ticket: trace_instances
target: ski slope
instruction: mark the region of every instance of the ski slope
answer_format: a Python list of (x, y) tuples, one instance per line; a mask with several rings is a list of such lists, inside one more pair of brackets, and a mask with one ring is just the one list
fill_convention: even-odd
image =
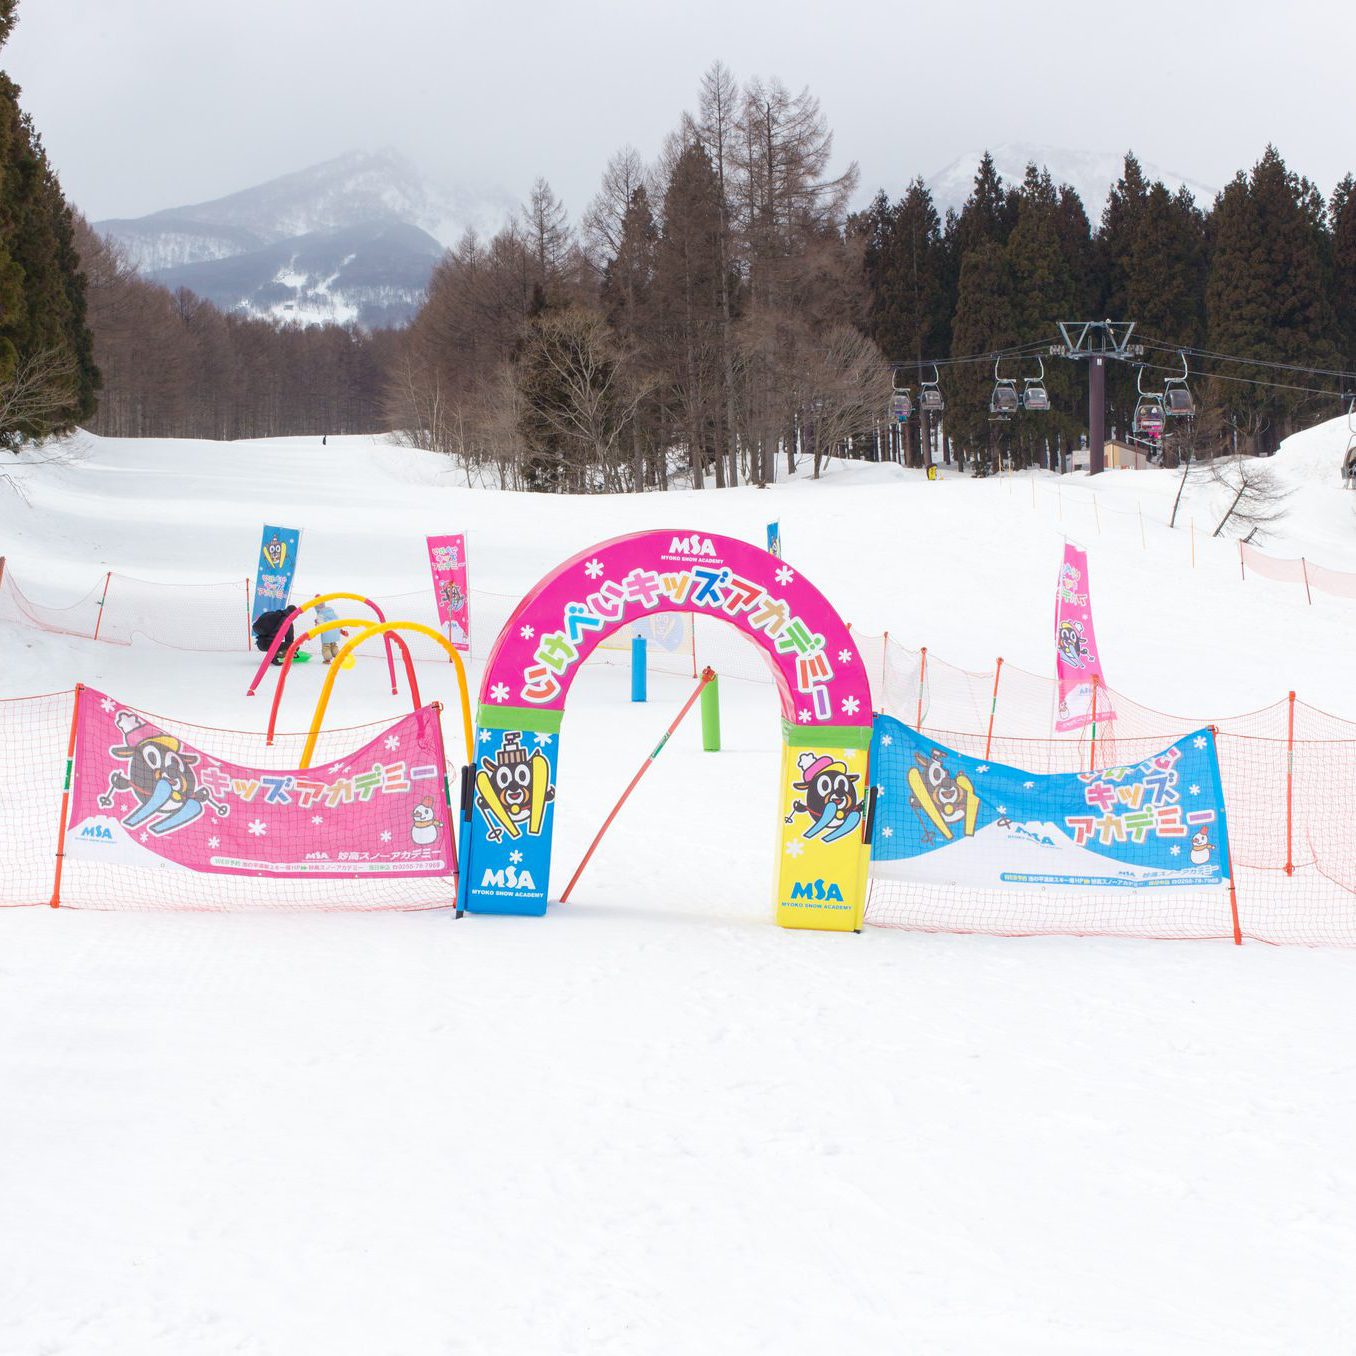
[[(0, 1353), (995, 1352), (1284, 1352), (1345, 1350), (1356, 1327), (1356, 1174), (1348, 1145), (1356, 1106), (1355, 953), (1222, 945), (778, 931), (769, 905), (779, 712), (770, 686), (723, 683), (724, 752), (703, 755), (694, 725), (673, 739), (600, 848), (572, 901), (541, 920), (433, 915), (280, 916), (0, 910)], [(519, 594), (556, 563), (599, 539), (650, 526), (762, 539), (766, 521), (780, 518), (786, 553), (857, 626), (977, 670), (1005, 661), (1048, 673), (1054, 582), (1065, 532), (1088, 547), (1103, 658), (1112, 684), (1148, 705), (1205, 717), (1264, 706), (1293, 687), (1313, 703), (1355, 717), (1351, 603), (1239, 574), (1236, 544), (1212, 539), (1219, 491), (1192, 484), (1172, 531), (1173, 472), (927, 480), (901, 468), (834, 463), (818, 484), (801, 476), (769, 488), (573, 500), (472, 489), (446, 460), (362, 437), (221, 444), (80, 438), (0, 467), (0, 551), (41, 603), (75, 600), (108, 570), (179, 583), (239, 578), (251, 572), (263, 519), (303, 527), (298, 590), (391, 593), (427, 586), (424, 533), (467, 531), (473, 588)], [(0, 697), (91, 683), (137, 706), (205, 724), (261, 730), (267, 703), (245, 697), (250, 657), (107, 645), (1, 624)], [(693, 684), (652, 674), (648, 704), (631, 705), (626, 669), (590, 663), (571, 690), (556, 837), (556, 890)], [(1356, 572), (1353, 497), (1338, 486), (1344, 420), (1291, 439), (1273, 465), (1296, 493), (1269, 550)], [(332, 721), (378, 720), (399, 711), (378, 664), (359, 664), (337, 685)], [(283, 724), (303, 725), (324, 671), (312, 664), (290, 682)], [(447, 665), (421, 666), (425, 695), (455, 701)]]

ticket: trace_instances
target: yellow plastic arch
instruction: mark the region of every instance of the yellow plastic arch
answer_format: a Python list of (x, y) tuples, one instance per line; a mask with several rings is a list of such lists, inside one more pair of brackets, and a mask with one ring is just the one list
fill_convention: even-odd
[[(361, 602), (372, 608), (379, 622), (387, 620), (379, 605), (367, 596), (350, 592), (338, 591), (313, 597), (303, 604), (291, 607), (288, 613), (289, 624), (298, 619), (308, 610), (323, 603), (339, 599), (346, 599)], [(247, 696), (252, 696), (275, 655), (282, 648), (285, 629), (280, 627), (262, 661), (247, 691)], [(394, 657), (387, 642), (388, 669), (392, 682), (392, 694), (396, 691), (395, 680)], [(365, 621), (361, 624), (371, 624)]]
[(456, 671), (462, 712), (466, 762), (470, 763), (473, 756), (473, 734), (467, 681), (463, 662), (459, 653), (441, 633), (421, 623), (406, 621), (395, 621), (372, 624), (347, 642), (338, 653), (327, 674), (319, 696), (300, 763), (301, 768), (309, 768), (311, 759), (334, 683), (342, 667), (342, 661), (353, 651), (367, 640), (391, 630), (412, 631), (423, 634), (434, 640), (447, 651)]

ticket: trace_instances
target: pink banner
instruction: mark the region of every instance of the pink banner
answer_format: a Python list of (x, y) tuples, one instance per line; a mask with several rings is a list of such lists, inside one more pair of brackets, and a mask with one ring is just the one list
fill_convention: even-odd
[(231, 763), (190, 745), (107, 695), (86, 687), (81, 695), (66, 853), (86, 860), (237, 875), (334, 879), (376, 875), (392, 877), (452, 875), (455, 867), (443, 752), (436, 710), (426, 706), (399, 720), (371, 742), (342, 760), (303, 770), (281, 771), (254, 769)]
[(469, 584), (464, 534), (427, 537), (430, 567), (434, 585), (440, 624), (452, 645), (459, 650), (470, 652)]
[(1066, 541), (1064, 557), (1057, 588), (1056, 615), (1056, 665), (1059, 703), (1055, 724), (1056, 731), (1064, 732), (1080, 730), (1095, 722), (1099, 724), (1114, 718), (1094, 633), (1090, 596), (1090, 583), (1086, 551)]

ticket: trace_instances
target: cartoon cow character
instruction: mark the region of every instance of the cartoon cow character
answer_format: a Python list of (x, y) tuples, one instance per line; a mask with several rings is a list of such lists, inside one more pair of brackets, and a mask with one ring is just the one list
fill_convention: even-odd
[(1216, 846), (1209, 841), (1207, 830), (1201, 828), (1193, 836), (1191, 842), (1190, 859), (1193, 865), (1204, 865), (1209, 862), (1211, 853)]
[(797, 760), (802, 780), (793, 784), (793, 789), (805, 792), (804, 800), (793, 800), (792, 813), (786, 817), (786, 823), (792, 823), (797, 813), (807, 814), (812, 822), (802, 836), (808, 839), (822, 835), (825, 843), (834, 842), (855, 830), (862, 822), (862, 812), (857, 790), (860, 775), (849, 772), (845, 763), (827, 754), (819, 755), (806, 750)]
[(229, 807), (216, 801), (206, 787), (198, 785), (194, 767), (200, 756), (186, 751), (178, 738), (155, 730), (132, 711), (120, 711), (114, 720), (123, 736), (123, 744), (109, 748), (110, 756), (127, 761), (127, 772), (116, 769), (111, 772), (107, 791), (97, 799), (102, 808), (112, 808), (116, 794), (130, 790), (140, 804), (121, 821), (126, 828), (136, 828), (149, 822), (149, 832), (159, 835), (179, 830), (200, 817), (206, 804), (221, 818), (229, 814)]
[(1085, 667), (1085, 659), (1089, 657), (1089, 651), (1084, 636), (1084, 630), (1082, 622), (1065, 620), (1059, 623), (1057, 634), (1057, 648), (1065, 663), (1071, 667), (1081, 669)]
[(926, 819), (947, 840), (953, 839), (958, 825), (966, 838), (974, 835), (980, 802), (970, 778), (964, 772), (954, 775), (945, 767), (943, 750), (933, 748), (930, 757), (916, 752), (915, 757), (919, 767), (909, 769), (907, 781), (911, 791), (910, 806)]
[(524, 832), (533, 835), (540, 834), (547, 804), (554, 800), (555, 789), (550, 780), (550, 763), (540, 750), (530, 753), (521, 745), (522, 733), (517, 731), (504, 732), (501, 747), (493, 759), (483, 757), (475, 778), (477, 804), (488, 827), (487, 836), (491, 842), (499, 842), (506, 833), (510, 839), (516, 839)]
[(432, 797), (425, 797), (413, 808), (413, 821), (411, 831), (411, 839), (416, 845), (436, 844), (440, 822), (437, 818)]

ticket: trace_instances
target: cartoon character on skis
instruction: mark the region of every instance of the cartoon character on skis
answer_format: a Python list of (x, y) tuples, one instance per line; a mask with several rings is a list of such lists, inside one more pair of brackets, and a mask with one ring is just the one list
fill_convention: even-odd
[(127, 762), (127, 771), (112, 770), (106, 792), (97, 799), (102, 808), (112, 808), (116, 795), (130, 790), (139, 802), (137, 807), (121, 821), (125, 828), (136, 828), (149, 823), (149, 832), (159, 835), (179, 830), (196, 820), (208, 805), (219, 818), (229, 814), (229, 807), (216, 801), (207, 787), (199, 785), (193, 768), (200, 756), (184, 750), (178, 738), (154, 730), (132, 711), (120, 711), (114, 720), (123, 736), (123, 744), (109, 748), (110, 756)]
[(554, 799), (555, 789), (550, 780), (550, 763), (540, 750), (530, 753), (521, 744), (522, 732), (510, 731), (504, 734), (501, 747), (494, 759), (482, 758), (475, 778), (476, 802), (488, 827), (488, 839), (498, 843), (506, 833), (510, 839), (516, 839), (524, 832), (530, 835), (540, 834), (547, 804)]
[(802, 780), (793, 784), (793, 789), (806, 792), (804, 799), (793, 801), (792, 812), (784, 821), (790, 825), (798, 813), (808, 815), (812, 822), (802, 835), (806, 840), (822, 834), (824, 843), (834, 842), (857, 829), (862, 820), (862, 811), (856, 785), (861, 775), (849, 773), (846, 764), (826, 754), (818, 755), (806, 750), (798, 759)]
[(933, 748), (930, 758), (918, 752), (914, 757), (920, 766), (909, 770), (907, 780), (911, 792), (910, 805), (948, 841), (954, 838), (958, 826), (966, 838), (974, 835), (980, 802), (970, 778), (964, 772), (954, 776), (943, 764), (943, 751)]
[(1084, 636), (1084, 629), (1082, 623), (1078, 621), (1063, 620), (1059, 624), (1057, 632), (1057, 648), (1065, 663), (1074, 668), (1081, 669), (1085, 667), (1085, 659), (1090, 655)]

